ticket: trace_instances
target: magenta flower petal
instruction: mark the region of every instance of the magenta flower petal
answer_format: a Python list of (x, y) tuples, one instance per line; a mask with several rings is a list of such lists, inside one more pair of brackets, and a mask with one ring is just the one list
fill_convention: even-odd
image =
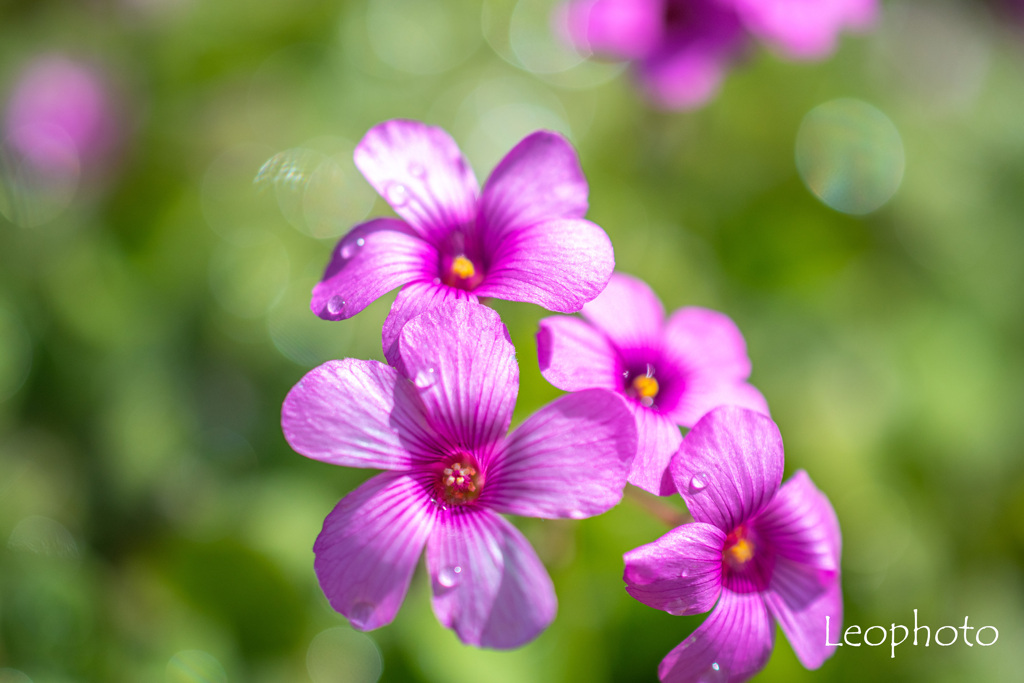
[(375, 361), (348, 359), (326, 363), (309, 372), (287, 395), (282, 410), (282, 428), (289, 445), (296, 451), (307, 457), (343, 466), (394, 470), (407, 469), (433, 458), (432, 437), (415, 387), (392, 368)]
[(479, 296), (534, 303), (557, 312), (575, 312), (597, 296), (605, 287), (614, 270), (614, 255), (610, 239), (601, 227), (582, 219), (555, 219), (516, 229), (505, 236), (496, 249), (488, 275), (475, 292)]
[(460, 300), (478, 303), (479, 299), (476, 295), (468, 291), (432, 282), (415, 282), (405, 286), (399, 292), (382, 327), (382, 342), (385, 359), (393, 367), (402, 367), (399, 349), (400, 333), (407, 322), (421, 313), (440, 306), (443, 302)]
[(634, 403), (630, 406), (634, 414), (637, 427), (638, 440), (637, 453), (629, 477), (629, 483), (657, 495), (670, 495), (676, 492), (676, 488), (669, 472), (669, 465), (684, 439), (678, 426), (664, 415), (654, 412)]
[(398, 214), (424, 237), (433, 240), (442, 238), (454, 227), (472, 223), (476, 216), (478, 185), (475, 175), (454, 141), (443, 129), (408, 120), (389, 120), (369, 130), (355, 149), (354, 162), (364, 176)]
[(588, 206), (588, 186), (574, 149), (561, 134), (545, 131), (539, 131), (526, 137), (513, 148), (493, 170), (484, 187), (480, 202), (480, 216), (487, 226), (486, 235), (496, 246), (510, 231), (559, 218), (581, 218), (586, 214)]
[[(334, 609), (347, 617), (355, 629), (370, 630), (390, 623), (401, 605), (422, 550), (434, 525), (437, 509), (426, 494), (422, 482), (407, 474), (388, 472), (372, 478), (341, 500), (327, 518), (314, 546), (316, 573), (320, 584)], [(387, 500), (390, 504), (382, 505), (381, 500)]]
[(588, 388), (620, 389), (623, 369), (615, 350), (602, 332), (577, 317), (553, 316), (540, 320), (537, 336), (537, 345), (540, 371), (545, 379), (557, 388), (567, 391), (576, 391)]
[(815, 486), (805, 471), (800, 470), (781, 487), (775, 497), (752, 522), (757, 534), (774, 548), (777, 554), (790, 560), (825, 572), (830, 579), (839, 568), (840, 536), (838, 524), (832, 507), (828, 500)]
[(518, 390), (519, 373), (513, 346), (497, 312), (480, 304), (456, 301), (423, 313), (406, 324), (400, 336), (400, 353), (406, 376), (421, 389), (420, 395), (434, 428), (451, 440), (451, 445), (463, 448), (480, 449), (479, 458), (486, 459), (492, 446), (505, 436), (508, 430)]
[(737, 31), (719, 35), (703, 36), (699, 39), (678, 44), (666, 44), (638, 64), (637, 75), (642, 86), (652, 101), (662, 108), (683, 110), (696, 108), (705, 104), (717, 94), (742, 41), (742, 36), (737, 27)]
[(557, 602), (551, 580), (529, 543), (518, 530), (502, 518), (485, 508), (461, 508), (439, 516), (438, 525), (427, 542), (427, 566), (432, 581), (434, 613), (442, 624), (453, 629), (463, 643), (497, 649), (514, 649), (535, 638), (555, 617)]
[(829, 638), (832, 643), (840, 642), (843, 618), (843, 605), (841, 585), (838, 579), (831, 582), (823, 592), (809, 590), (809, 585), (817, 588), (816, 584), (808, 582), (806, 573), (797, 564), (779, 563), (773, 573), (771, 591), (764, 594), (765, 602), (771, 614), (779, 624), (801, 663), (808, 669), (818, 669), (835, 651), (836, 647), (827, 647), (824, 640), (825, 616), (829, 617)]
[[(509, 435), (504, 447), (492, 460), (487, 487), (480, 501), (499, 512), (542, 518), (584, 518), (603, 513), (621, 501), (626, 476), (636, 449), (635, 430), (621, 427), (631, 425), (632, 419), (623, 400), (610, 391), (593, 389), (561, 397), (538, 411)], [(580, 477), (581, 471), (587, 471), (590, 476)]]
[(778, 428), (770, 418), (742, 408), (728, 406), (716, 408), (702, 418), (686, 436), (678, 453), (670, 465), (671, 474), (695, 521), (711, 523), (728, 533), (763, 509), (780, 488), (784, 461), (783, 443)]
[(362, 224), (354, 228), (337, 244), (322, 279), (313, 289), (311, 308), (319, 317), (330, 320), (346, 319), (358, 313), (382, 295), (409, 282), (434, 277), (428, 266), (439, 258), (436, 249), (413, 232), (406, 223), (394, 219), (380, 218)]
[(774, 625), (759, 593), (736, 593), (724, 588), (718, 603), (703, 624), (664, 658), (659, 667), (659, 678), (665, 683), (694, 683), (719, 680), (734, 683), (745, 681), (763, 668), (768, 660), (774, 645)]
[(826, 615), (830, 617), (830, 642), (838, 642), (843, 616), (843, 606), (839, 575), (841, 540), (840, 529), (833, 509), (825, 495), (818, 490), (805, 472), (799, 471), (781, 487), (776, 497), (752, 523), (759, 537), (772, 547), (778, 555), (765, 600), (770, 612), (779, 623), (802, 664), (809, 669), (816, 669), (835, 652), (835, 647), (826, 647), (821, 636)]
[(719, 312), (699, 307), (685, 307), (674, 312), (665, 324), (666, 353), (680, 360), (687, 368), (689, 373), (715, 374), (720, 380), (745, 380), (750, 376), (751, 366), (744, 338), (735, 323), (727, 316)]
[(624, 554), (626, 591), (634, 598), (651, 607), (676, 615), (698, 614), (709, 611), (718, 599), (722, 589), (722, 554), (726, 541), (726, 533), (711, 524), (693, 523), (678, 527), (653, 542), (630, 551)]
[(759, 390), (747, 383), (724, 384), (718, 382), (714, 376), (704, 375), (697, 375), (688, 379), (687, 391), (682, 395), (674, 408), (665, 412), (672, 420), (682, 425), (693, 424), (715, 407), (729, 405), (740, 407), (758, 412), (766, 416), (771, 416), (766, 400)]
[(660, 348), (664, 316), (664, 309), (659, 299), (645, 282), (622, 273), (615, 273), (599, 296), (584, 306), (582, 312), (584, 317), (606, 334), (610, 341), (619, 349)]
[(835, 50), (838, 35), (844, 28), (865, 29), (871, 25), (877, 12), (877, 5), (874, 1), (856, 0), (731, 0), (748, 29), (757, 36), (775, 45), (790, 57), (797, 59), (819, 59), (827, 56)]
[(564, 6), (562, 21), (569, 42), (585, 50), (618, 59), (636, 59), (645, 56), (661, 37), (664, 9), (663, 0), (579, 0)]

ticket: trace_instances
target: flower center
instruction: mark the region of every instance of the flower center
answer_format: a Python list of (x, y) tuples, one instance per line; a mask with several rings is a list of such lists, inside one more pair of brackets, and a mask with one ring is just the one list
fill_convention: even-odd
[(632, 372), (628, 371), (623, 375), (626, 382), (626, 393), (630, 396), (636, 399), (645, 407), (652, 407), (661, 387), (654, 376), (655, 372), (654, 367), (648, 362), (644, 374), (635, 374)]
[(435, 487), (437, 498), (447, 505), (460, 505), (472, 502), (479, 496), (482, 491), (484, 480), (482, 471), (474, 457), (467, 453), (459, 453), (447, 461), (439, 471)]
[(728, 534), (725, 547), (723, 551), (723, 558), (726, 563), (734, 569), (740, 569), (753, 559), (755, 552), (755, 546), (749, 536), (745, 527), (741, 525)]
[(444, 283), (450, 286), (471, 291), (483, 281), (482, 269), (471, 259), (462, 252), (454, 257), (445, 257), (442, 270)]
[(642, 375), (634, 379), (632, 383), (632, 387), (635, 392), (641, 399), (648, 398), (652, 399), (658, 395), (659, 387), (657, 380), (653, 377)]

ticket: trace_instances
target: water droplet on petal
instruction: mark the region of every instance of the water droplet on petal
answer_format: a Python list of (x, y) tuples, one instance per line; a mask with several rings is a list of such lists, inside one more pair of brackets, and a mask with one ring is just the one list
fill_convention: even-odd
[(665, 611), (669, 614), (675, 616), (685, 616), (690, 605), (684, 600), (680, 600), (676, 600), (670, 603), (665, 607)]
[(414, 382), (415, 386), (420, 389), (426, 389), (434, 385), (437, 380), (437, 374), (435, 369), (431, 367), (419, 371), (416, 375)]
[(588, 516), (584, 511), (580, 510), (569, 510), (567, 513), (568, 517), (575, 519), (584, 519), (588, 517)]
[(707, 474), (703, 472), (699, 472), (691, 477), (689, 484), (689, 491), (692, 493), (701, 491), (706, 488), (709, 481), (709, 478)]
[(342, 297), (338, 295), (334, 295), (327, 301), (327, 310), (332, 315), (339, 315), (345, 307), (346, 303)]
[(424, 178), (427, 174), (425, 167), (419, 163), (414, 162), (409, 165), (408, 170), (411, 175), (417, 178)]
[(680, 573), (680, 578), (687, 578), (689, 575), (689, 570), (688, 568), (684, 568)]
[(462, 569), (459, 565), (452, 567), (445, 567), (441, 569), (438, 575), (438, 581), (444, 588), (451, 588), (459, 584), (460, 576)]
[(715, 671), (719, 671), (720, 669), (720, 665), (716, 662), (712, 664), (712, 669)]
[(365, 243), (365, 239), (361, 237), (357, 238), (346, 238), (343, 240), (340, 252), (341, 257), (345, 259), (351, 259)]
[(384, 192), (385, 198), (392, 207), (397, 208), (401, 208), (408, 204), (409, 200), (409, 194), (407, 188), (403, 185), (399, 183), (391, 183), (386, 187)]
[(439, 277), (435, 277), (432, 282), (433, 282), (434, 285), (438, 285), (441, 283), (441, 279)]
[(376, 607), (373, 603), (366, 601), (356, 601), (349, 610), (347, 616), (350, 621), (355, 625), (362, 627), (371, 618)]

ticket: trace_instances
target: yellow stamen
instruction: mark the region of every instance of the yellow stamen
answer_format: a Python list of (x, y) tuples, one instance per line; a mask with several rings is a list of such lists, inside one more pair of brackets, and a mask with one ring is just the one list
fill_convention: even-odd
[(462, 279), (467, 279), (473, 277), (476, 273), (475, 268), (471, 260), (464, 256), (460, 255), (453, 260), (451, 266), (451, 270), (453, 274)]
[(642, 375), (635, 378), (632, 383), (632, 387), (639, 397), (644, 398), (653, 398), (658, 394), (659, 388), (657, 380), (653, 377)]
[(725, 551), (728, 555), (733, 564), (738, 565), (746, 563), (753, 557), (754, 551), (753, 544), (749, 542), (746, 538), (739, 538), (737, 542)]

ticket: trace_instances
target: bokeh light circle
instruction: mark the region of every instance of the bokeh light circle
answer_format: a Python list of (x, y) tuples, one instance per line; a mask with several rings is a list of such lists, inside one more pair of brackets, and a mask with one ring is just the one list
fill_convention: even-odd
[(0, 668), (0, 683), (33, 683), (31, 678), (23, 672), (9, 668)]
[(307, 652), (307, 669), (313, 683), (374, 683), (380, 678), (382, 671), (382, 661), (380, 653), (372, 639), (347, 627), (333, 627), (319, 633), (312, 641)]
[(888, 117), (876, 108), (860, 100), (844, 98), (827, 102), (811, 110), (803, 119), (796, 138), (796, 164), (801, 177), (810, 191), (829, 207), (846, 214), (863, 215), (879, 209), (895, 194), (902, 180), (905, 166), (905, 153), (900, 133)]

